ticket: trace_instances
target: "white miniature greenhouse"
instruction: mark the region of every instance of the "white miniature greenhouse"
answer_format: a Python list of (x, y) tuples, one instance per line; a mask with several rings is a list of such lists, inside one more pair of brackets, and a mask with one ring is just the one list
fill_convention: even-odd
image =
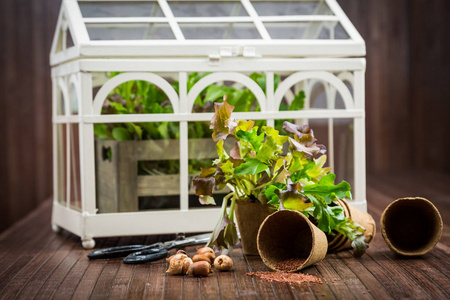
[[(53, 97), (54, 199), (52, 221), (54, 231), (63, 228), (81, 237), (84, 247), (93, 248), (95, 237), (210, 231), (216, 223), (219, 207), (200, 207), (191, 186), (191, 179), (215, 157), (215, 147), (208, 124), (213, 114), (213, 103), (226, 94), (234, 106), (236, 119), (248, 119), (279, 128), (282, 120), (311, 125), (319, 141), (327, 146), (328, 162), (339, 180), (346, 180), (352, 185), (353, 205), (366, 211), (364, 78), (365, 68), (365, 43), (335, 0), (292, 0), (288, 1), (244, 0), (145, 0), (139, 1), (63, 0), (50, 55), (52, 69)], [(223, 194), (217, 190), (218, 202)]]

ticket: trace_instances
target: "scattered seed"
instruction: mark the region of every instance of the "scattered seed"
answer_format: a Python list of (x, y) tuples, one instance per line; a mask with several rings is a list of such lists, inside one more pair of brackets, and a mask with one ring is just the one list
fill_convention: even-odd
[(287, 271), (285, 272), (293, 271), (298, 269), (303, 265), (306, 260), (305, 259), (297, 258), (287, 258), (289, 259), (282, 260), (278, 262), (275, 266), (275, 270), (276, 269), (280, 271)]
[(259, 272), (246, 273), (246, 275), (258, 277), (266, 281), (270, 282), (274, 281), (279, 282), (296, 284), (311, 283), (322, 283), (322, 280), (316, 276), (299, 273), (277, 272), (267, 272), (257, 271)]

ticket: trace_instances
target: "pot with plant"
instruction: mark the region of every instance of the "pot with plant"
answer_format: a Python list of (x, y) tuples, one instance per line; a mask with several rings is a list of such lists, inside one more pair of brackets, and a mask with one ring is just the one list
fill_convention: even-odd
[[(201, 174), (193, 180), (195, 190), (202, 204), (215, 204), (212, 193), (215, 188), (229, 187), (231, 191), (224, 199), (219, 220), (210, 238), (208, 245), (229, 249), (239, 242), (234, 218), (235, 212), (240, 233), (244, 254), (258, 254), (256, 246), (256, 234), (263, 219), (273, 212), (284, 209), (298, 211), (308, 218), (332, 239), (340, 234), (350, 240), (356, 257), (363, 254), (371, 237), (366, 238), (364, 227), (345, 216), (343, 207), (336, 201), (346, 198), (351, 199), (350, 186), (345, 180), (335, 185), (335, 174), (330, 173), (331, 169), (324, 166), (326, 162), (325, 146), (318, 144), (311, 129), (307, 126), (284, 122), (282, 129), (293, 136), (281, 135), (279, 131), (269, 126), (256, 127), (253, 121), (235, 120), (231, 115), (234, 107), (225, 101), (221, 103), (215, 103), (215, 113), (211, 121), (210, 128), (214, 130), (212, 137), (216, 144), (218, 158), (213, 163), (213, 168), (203, 169)], [(224, 150), (223, 143), (230, 136), (234, 137), (235, 145), (228, 153)], [(285, 144), (289, 146), (287, 151), (282, 151)], [(229, 200), (231, 203), (227, 211)]]

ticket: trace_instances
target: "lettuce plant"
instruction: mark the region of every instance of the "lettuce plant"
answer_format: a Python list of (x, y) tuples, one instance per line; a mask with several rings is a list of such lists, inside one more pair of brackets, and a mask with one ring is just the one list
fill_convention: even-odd
[[(133, 80), (124, 83), (116, 87), (108, 96), (102, 109), (102, 114), (168, 114), (173, 113), (173, 108), (169, 100), (163, 91), (155, 85), (146, 81)], [(177, 122), (134, 122), (132, 123), (99, 123), (94, 125), (94, 134), (98, 139), (123, 141), (130, 140), (173, 139), (179, 139), (179, 127)], [(245, 112), (261, 110), (252, 92), (247, 88), (238, 88), (226, 85), (212, 84), (199, 94), (194, 103), (192, 113), (214, 112), (214, 103), (221, 102), (224, 95), (228, 97), (228, 103), (235, 106), (235, 111)], [(151, 165), (141, 162), (139, 164), (139, 174), (143, 175), (166, 174), (179, 174), (179, 164), (173, 161), (158, 162), (158, 166)], [(193, 139), (210, 137), (211, 133), (208, 122), (188, 122), (188, 138)], [(303, 108), (304, 94), (301, 90), (289, 106), (283, 103), (279, 106), (281, 110), (299, 110)], [(187, 87), (188, 91), (201, 79), (211, 73), (201, 73), (193, 72), (188, 75)], [(209, 163), (201, 160), (190, 160), (189, 165), (189, 174), (198, 174), (201, 166), (208, 167)], [(257, 83), (264, 92), (266, 89), (266, 76), (258, 73), (252, 73), (249, 77)], [(274, 74), (274, 89), (276, 89), (281, 79), (279, 75)], [(175, 91), (179, 92), (179, 82), (175, 81), (171, 84)], [(119, 72), (112, 72), (108, 75), (111, 78), (119, 74)], [(278, 121), (276, 125), (281, 129), (282, 123)], [(256, 125), (261, 125), (264, 121), (257, 121)]]
[[(324, 166), (326, 162), (325, 146), (318, 144), (312, 130), (306, 125), (298, 125), (285, 121), (282, 129), (290, 135), (283, 135), (276, 129), (267, 126), (257, 127), (254, 121), (236, 120), (232, 117), (233, 106), (226, 101), (222, 103), (214, 103), (215, 113), (210, 123), (210, 127), (213, 131), (212, 137), (216, 144), (218, 158), (213, 161), (213, 167), (203, 170), (192, 182), (201, 204), (215, 204), (212, 190), (227, 187), (232, 191), (224, 198), (219, 220), (207, 245), (214, 245), (220, 248), (230, 249), (239, 241), (234, 220), (234, 209), (236, 201), (258, 201), (262, 204), (268, 204), (275, 210), (285, 209), (296, 210), (308, 217), (323, 231), (329, 235), (342, 234), (351, 239), (355, 256), (362, 256), (367, 246), (364, 241), (364, 228), (344, 216), (343, 209), (335, 203), (337, 199), (351, 198), (350, 185), (344, 181), (335, 185), (335, 174), (330, 173), (331, 169)], [(224, 140), (231, 135), (235, 140), (234, 147), (227, 153), (224, 147)], [(286, 154), (282, 149), (285, 143), (290, 145)], [(228, 201), (232, 202), (227, 212)]]

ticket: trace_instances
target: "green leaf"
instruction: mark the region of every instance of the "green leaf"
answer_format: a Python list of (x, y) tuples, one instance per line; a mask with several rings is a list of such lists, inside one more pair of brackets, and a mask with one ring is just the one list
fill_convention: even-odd
[(300, 211), (301, 212), (310, 207), (314, 204), (310, 203), (305, 203), (302, 194), (301, 194), (297, 191), (282, 191), (280, 194), (280, 201), (283, 205), (285, 209)]
[(260, 173), (269, 169), (269, 167), (265, 164), (258, 160), (253, 158), (249, 158), (245, 159), (246, 162), (237, 167), (234, 172), (236, 176), (241, 176), (247, 174), (255, 175), (256, 174)]
[(133, 123), (124, 123), (124, 124), (127, 128), (127, 130), (131, 133), (136, 133), (138, 140), (142, 140), (142, 133), (143, 131), (141, 127)]
[(216, 205), (215, 199), (212, 197), (208, 195), (200, 195), (199, 198), (200, 203), (203, 205)]
[(257, 83), (261, 88), (264, 92), (265, 94), (266, 92), (266, 76), (258, 73), (252, 73), (249, 77)]
[(325, 155), (321, 155), (318, 159), (314, 159), (313, 163), (311, 168), (307, 168), (309, 169), (305, 171), (310, 179), (317, 183), (322, 177), (323, 176), (331, 171), (331, 167), (323, 168), (323, 166), (326, 162), (327, 156)]
[(246, 112), (251, 111), (255, 98), (253, 94), (248, 90), (247, 89), (243, 90), (235, 89), (231, 89), (227, 94), (227, 102), (235, 107), (234, 111), (239, 112)]
[[(207, 244), (207, 246), (215, 246), (219, 248), (225, 248), (231, 250), (239, 241), (236, 226), (230, 219), (227, 214), (227, 208), (228, 198), (233, 194), (228, 194), (224, 199), (222, 204), (220, 218), (213, 231)], [(230, 212), (231, 218), (233, 215), (234, 202), (230, 207)]]
[(130, 133), (123, 127), (117, 127), (112, 130), (112, 135), (115, 140), (123, 141), (128, 140), (132, 140), (132, 137)]
[(106, 124), (102, 123), (97, 123), (99, 124), (94, 124), (94, 133), (98, 138), (103, 140), (107, 139), (111, 139), (110, 138), (111, 133), (110, 133)]
[(269, 201), (268, 203), (272, 205), (279, 206), (279, 198), (278, 194), (280, 190), (284, 189), (286, 186), (287, 185), (280, 183), (276, 182), (268, 186), (264, 192), (265, 195)]
[(220, 168), (223, 173), (225, 177), (225, 181), (228, 181), (233, 178), (234, 174), (233, 163), (230, 161), (225, 161), (220, 167)]
[(222, 140), (220, 140), (216, 145), (216, 150), (218, 155), (218, 159), (214, 160), (213, 163), (215, 165), (219, 164), (220, 163), (229, 159), (229, 156), (224, 149), (223, 145), (224, 141)]
[(290, 111), (293, 111), (302, 110), (304, 107), (305, 94), (304, 91), (298, 91), (300, 92), (296, 95), (295, 95), (294, 99), (291, 104), (289, 108)]
[(257, 132), (258, 128), (254, 126), (251, 132), (241, 130), (236, 132), (236, 137), (242, 141), (250, 143), (252, 146), (252, 148), (257, 154), (261, 146), (264, 139), (264, 132), (257, 136)]
[(157, 128), (158, 131), (160, 135), (163, 139), (170, 139), (168, 124), (168, 122), (161, 122), (161, 123)]
[(215, 101), (219, 99), (222, 99), (224, 95), (227, 95), (230, 90), (227, 86), (223, 86), (211, 85), (206, 88), (206, 94), (203, 100), (204, 103), (208, 101), (214, 102)]
[(243, 120), (238, 120), (237, 122), (237, 126), (235, 130), (236, 133), (241, 130), (244, 131), (251, 131), (253, 127), (255, 124), (255, 122), (251, 120), (247, 121)]
[(257, 153), (255, 158), (261, 161), (269, 164), (271, 161), (275, 161), (278, 157), (278, 153), (279, 154), (283, 152), (283, 144), (287, 141), (288, 137), (286, 136), (279, 135), (279, 132), (271, 127), (263, 126), (262, 130), (266, 135), (266, 141), (262, 145), (260, 149)]
[[(297, 171), (293, 172), (290, 178), (293, 182), (299, 182), (300, 179), (303, 179), (310, 180), (310, 176), (308, 174), (308, 170), (309, 170), (315, 166), (315, 165), (314, 161), (311, 161), (307, 159), (303, 159), (300, 157), (294, 157), (293, 160), (292, 164), (290, 166), (289, 170), (293, 170), (297, 169)], [(306, 163), (305, 165), (302, 163)]]
[(319, 195), (324, 198), (325, 202), (329, 205), (336, 198), (341, 199), (345, 197), (352, 198), (350, 193), (351, 187), (347, 182), (343, 181), (337, 185), (334, 186), (335, 174), (331, 173), (324, 176), (320, 179), (319, 183), (312, 185), (304, 186), (303, 189), (304, 192), (310, 194), (314, 194), (315, 196)]
[(127, 109), (127, 108), (124, 107), (122, 103), (112, 102), (110, 102), (109, 105), (115, 109), (118, 115), (119, 114), (127, 114), (129, 113)]
[(363, 255), (368, 246), (365, 242), (365, 238), (364, 234), (365, 232), (365, 228), (351, 220), (346, 220), (338, 225), (335, 230), (348, 238), (352, 241), (351, 246), (352, 244), (353, 252), (354, 256), (359, 257)]

